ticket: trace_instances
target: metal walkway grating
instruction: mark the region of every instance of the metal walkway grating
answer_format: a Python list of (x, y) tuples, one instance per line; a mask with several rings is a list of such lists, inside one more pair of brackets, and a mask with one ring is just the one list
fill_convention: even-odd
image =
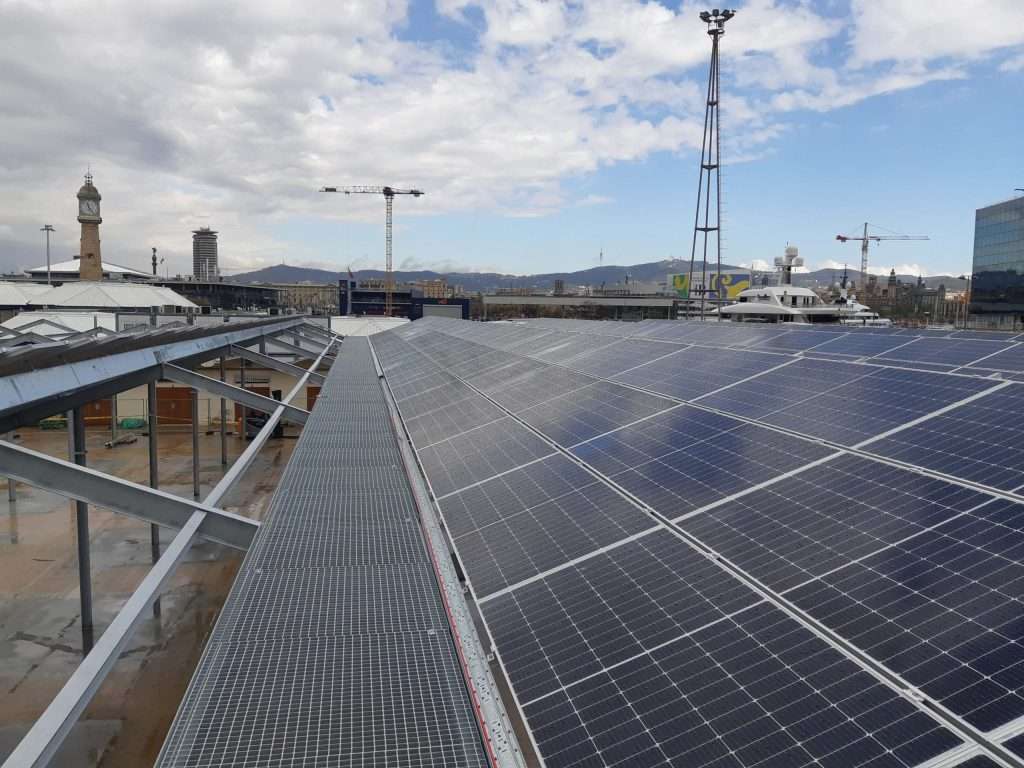
[(488, 765), (418, 521), (418, 517), (366, 339), (353, 337), (344, 343), (281, 480), (265, 522), (243, 564), (157, 761), (161, 768), (212, 766), (358, 766), (363, 768)]

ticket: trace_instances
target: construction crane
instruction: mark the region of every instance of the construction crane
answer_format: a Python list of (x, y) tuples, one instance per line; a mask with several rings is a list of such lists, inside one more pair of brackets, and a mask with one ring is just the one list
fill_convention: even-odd
[(416, 197), (424, 195), (423, 191), (416, 189), (398, 189), (388, 186), (346, 186), (338, 187), (330, 186), (321, 188), (321, 192), (352, 194), (375, 194), (384, 196), (386, 205), (386, 258), (385, 281), (385, 316), (391, 317), (393, 310), (393, 299), (392, 295), (394, 290), (392, 244), (393, 214), (393, 200), (396, 195), (410, 195)]
[(836, 239), (841, 242), (853, 241), (857, 241), (861, 243), (861, 279), (866, 282), (867, 280), (868, 256), (869, 242), (874, 241), (879, 242), (885, 240), (899, 240), (903, 241), (912, 240), (929, 240), (930, 238), (926, 235), (901, 235), (897, 234), (883, 235), (869, 235), (868, 232), (869, 223), (865, 222), (863, 228), (863, 234), (858, 236), (842, 235), (843, 234), (836, 235)]

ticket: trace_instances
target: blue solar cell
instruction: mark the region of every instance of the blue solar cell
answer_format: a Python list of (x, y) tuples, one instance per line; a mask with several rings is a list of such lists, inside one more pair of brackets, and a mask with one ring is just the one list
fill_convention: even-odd
[(799, 440), (762, 427), (746, 424), (733, 430), (663, 455), (656, 459), (610, 475), (611, 479), (663, 514), (674, 517), (795, 469), (832, 453), (831, 449), (812, 442)]
[(681, 399), (692, 399), (737, 382), (787, 362), (789, 358), (783, 355), (753, 352), (733, 352), (693, 347), (614, 376), (613, 380)]
[(960, 744), (957, 737), (773, 607), (761, 604), (646, 654), (636, 657), (527, 704), (524, 709), (547, 765), (562, 768), (613, 764), (697, 768), (762, 765), (795, 768), (802, 766), (896, 768), (916, 765)]
[(517, 415), (556, 442), (567, 447), (621, 427), (673, 407), (676, 403), (651, 394), (608, 382), (600, 381), (592, 385), (521, 412)]
[(614, 342), (608, 346), (578, 354), (564, 364), (578, 371), (604, 378), (610, 378), (620, 373), (681, 350), (686, 346), (659, 341), (647, 341), (639, 339), (627, 339)]
[(1024, 487), (1024, 424), (1018, 417), (1024, 410), (1024, 386), (1013, 385), (867, 445), (870, 452), (1005, 490), (1012, 490)]
[(1024, 612), (1020, 611), (1024, 590), (1024, 505), (998, 501), (892, 546), (798, 588), (787, 594), (797, 605), (982, 731), (992, 730), (1024, 714)]
[(552, 453), (552, 448), (524, 427), (508, 418), (500, 420), (435, 444), (419, 451), (419, 456), (436, 495), (440, 497)]
[(925, 372), (853, 365), (869, 374), (785, 408), (760, 415), (763, 421), (811, 436), (823, 438), (846, 445), (854, 445), (992, 387), (994, 382), (968, 377), (938, 375)]
[(679, 522), (679, 526), (774, 590), (783, 591), (922, 531), (988, 501), (987, 495), (915, 473), (849, 455), (842, 456)]
[(866, 376), (879, 369), (847, 363), (805, 359), (797, 359), (784, 366), (700, 398), (700, 404), (751, 418), (761, 418), (767, 415), (804, 402), (815, 396)]
[(663, 528), (484, 602), (482, 608), (521, 701), (530, 701), (610, 666), (758, 603), (761, 598)]
[(1003, 351), (1011, 345), (1007, 342), (964, 339), (932, 338), (921, 338), (887, 351), (878, 356), (880, 360), (930, 364), (947, 366), (952, 369), (960, 366), (967, 365), (984, 357)]
[[(454, 539), (457, 551), (477, 595), (484, 596), (505, 588), (654, 526), (655, 521), (605, 484), (601, 483), (562, 495), (532, 507), (514, 512), (505, 505), (500, 520), (468, 532)], [(446, 507), (447, 499), (441, 502), (442, 514)]]
[(741, 427), (745, 423), (730, 417), (685, 406), (678, 407), (658, 414), (638, 423), (583, 442), (572, 448), (572, 453), (602, 473), (614, 474), (723, 433)]
[(1015, 346), (1009, 347), (1004, 351), (975, 363), (969, 367), (981, 371), (992, 371), (1024, 373), (1024, 344), (1019, 343)]
[(831, 354), (859, 358), (880, 355), (898, 346), (908, 343), (908, 339), (904, 337), (888, 335), (856, 332), (830, 339), (813, 350), (815, 354)]

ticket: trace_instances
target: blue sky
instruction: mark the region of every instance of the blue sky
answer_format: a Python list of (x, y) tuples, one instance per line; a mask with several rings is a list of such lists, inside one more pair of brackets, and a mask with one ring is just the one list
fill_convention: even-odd
[[(103, 247), (107, 259), (142, 267), (152, 246), (158, 247), (170, 273), (189, 271), (190, 230), (206, 224), (220, 230), (222, 262), (235, 272), (283, 262), (332, 268), (381, 266), (383, 259), (383, 201), (316, 194), (323, 184), (390, 184), (424, 188), (425, 198), (396, 200), (395, 265), (410, 268), (498, 270), (517, 274), (593, 267), (603, 247), (606, 265), (689, 257), (709, 38), (695, 15), (704, 5), (632, 0), (362, 0), (346, 3), (220, 2), (214, 12), (197, 0), (173, 0), (152, 14), (124, 0), (111, 0), (81, 24), (70, 24), (60, 8), (9, 7), (0, 37), (0, 126), (8, 140), (0, 151), (0, 267), (31, 266), (41, 261), (41, 223), (57, 226), (56, 253), (63, 258), (78, 248), (73, 195), (88, 162), (104, 197)], [(960, 274), (970, 268), (974, 208), (1012, 195), (1024, 182), (1020, 143), (1024, 96), (1024, 5), (1018, 0), (971, 2), (876, 0), (821, 2), (753, 0), (738, 5), (723, 42), (724, 259), (732, 263), (769, 262), (791, 242), (813, 267), (860, 263), (858, 247), (833, 238), (869, 221), (891, 231), (928, 234), (929, 242), (885, 243), (871, 252), (874, 269)], [(31, 96), (42, 89), (54, 95), (45, 105)], [(85, 62), (72, 54), (86, 46), (94, 52)]]

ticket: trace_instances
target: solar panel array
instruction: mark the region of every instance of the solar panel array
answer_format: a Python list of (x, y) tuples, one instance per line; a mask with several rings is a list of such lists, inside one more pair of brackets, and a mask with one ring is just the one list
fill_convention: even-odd
[[(499, 659), (538, 752), (547, 766), (799, 766), (1024, 766), (1024, 460), (1017, 438), (1024, 358), (1019, 339), (979, 333), (937, 335), (688, 322), (598, 323), (554, 320), (487, 324), (430, 318), (371, 339), (409, 432)], [(427, 418), (447, 429), (413, 428)]]
[(166, 768), (192, 766), (338, 766), (485, 766), (489, 765), (420, 528), (419, 519), (366, 338), (346, 339), (288, 464), (253, 547), (248, 552), (156, 764)]

